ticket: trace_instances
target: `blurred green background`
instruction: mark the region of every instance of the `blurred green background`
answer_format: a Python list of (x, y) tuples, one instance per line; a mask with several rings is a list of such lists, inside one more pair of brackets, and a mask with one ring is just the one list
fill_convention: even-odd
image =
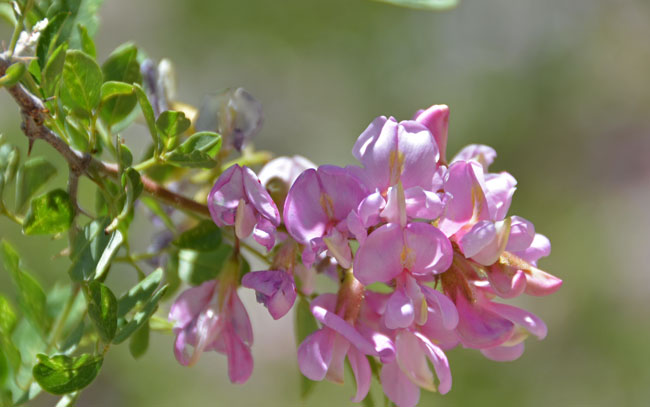
[[(447, 103), (451, 109), (448, 156), (469, 142), (492, 145), (500, 154), (492, 170), (509, 170), (520, 183), (510, 212), (528, 218), (552, 240), (553, 254), (539, 265), (565, 280), (562, 289), (550, 297), (517, 301), (546, 320), (550, 334), (542, 343), (530, 338), (524, 357), (508, 364), (488, 361), (475, 351), (458, 349), (448, 352), (454, 381), (452, 391), (445, 396), (423, 393), (420, 405), (451, 406), (645, 406), (650, 405), (650, 246), (647, 232), (650, 228), (650, 6), (645, 0), (464, 0), (456, 10), (440, 13), (420, 12), (362, 0), (185, 0), (109, 0), (101, 8), (101, 27), (96, 39), (101, 60), (121, 42), (134, 41), (154, 59), (169, 57), (175, 64), (179, 80), (179, 100), (198, 105), (206, 92), (242, 85), (263, 103), (266, 121), (255, 146), (282, 154), (303, 154), (319, 164), (352, 164), (350, 151), (354, 140), (374, 117), (383, 114), (403, 119), (434, 103)], [(291, 317), (274, 323), (248, 291), (243, 296), (253, 320), (255, 371), (246, 385), (231, 385), (227, 379), (225, 357), (207, 353), (193, 369), (179, 366), (172, 355), (172, 337), (155, 335), (149, 353), (135, 362), (124, 345), (113, 349), (98, 380), (84, 392), (78, 406), (349, 406), (354, 382), (350, 376), (344, 387), (324, 382), (307, 401), (301, 402)], [(65, 244), (45, 237), (24, 238), (15, 225), (0, 217), (0, 235), (15, 242), (29, 267), (48, 285), (67, 279), (68, 259), (51, 259)], [(1, 91), (0, 129), (10, 140), (24, 147), (15, 104)], [(114, 284), (128, 286), (134, 275), (114, 273)], [(47, 146), (37, 144), (33, 153), (55, 157)], [(54, 405), (54, 399), (44, 396), (33, 405)], [(65, 183), (66, 172), (60, 159), (58, 182)], [(3, 272), (0, 282), (4, 292), (9, 283)], [(382, 405), (377, 388), (373, 389), (377, 405)], [(2, 26), (3, 39), (9, 40), (8, 28)], [(137, 130), (126, 141), (137, 143)]]

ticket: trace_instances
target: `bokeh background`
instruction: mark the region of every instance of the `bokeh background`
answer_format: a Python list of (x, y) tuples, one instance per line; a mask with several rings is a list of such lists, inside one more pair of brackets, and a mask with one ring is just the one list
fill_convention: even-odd
[[(375, 116), (386, 114), (405, 120), (417, 109), (444, 102), (451, 107), (449, 153), (471, 142), (492, 145), (499, 154), (493, 170), (509, 170), (520, 183), (510, 212), (529, 218), (552, 241), (554, 253), (539, 264), (565, 281), (561, 290), (550, 297), (519, 301), (544, 319), (550, 328), (546, 341), (529, 340), (524, 356), (511, 364), (488, 361), (475, 351), (458, 349), (448, 352), (454, 381), (452, 391), (445, 396), (423, 393), (421, 405), (450, 406), (650, 406), (650, 211), (650, 3), (643, 0), (463, 0), (457, 9), (441, 13), (414, 11), (362, 0), (184, 0), (111, 0), (102, 5), (97, 55), (107, 56), (120, 43), (133, 40), (153, 58), (170, 58), (177, 68), (180, 100), (198, 105), (206, 92), (243, 85), (263, 103), (266, 121), (255, 146), (282, 154), (303, 154), (317, 163), (351, 164), (350, 150), (356, 137)], [(345, 406), (354, 390), (351, 376), (344, 387), (323, 382), (307, 400), (301, 402), (291, 317), (274, 323), (249, 292), (243, 295), (253, 320), (255, 371), (246, 385), (231, 385), (227, 379), (225, 358), (215, 354), (204, 355), (196, 367), (184, 369), (173, 360), (171, 336), (154, 335), (150, 351), (135, 362), (124, 345), (112, 349), (98, 380), (84, 392), (78, 406)], [(0, 235), (15, 242), (29, 267), (47, 286), (66, 279), (67, 259), (52, 259), (65, 243), (44, 237), (24, 238), (15, 225), (0, 217)], [(0, 130), (12, 141), (25, 147), (15, 106), (3, 91), (0, 97)], [(48, 146), (36, 145), (34, 153), (54, 157)], [(125, 274), (113, 283), (128, 286), (134, 276)], [(55, 400), (46, 396), (33, 405), (53, 405)], [(61, 170), (56, 182), (65, 183), (66, 171), (58, 159)], [(8, 277), (1, 273), (0, 284), (5, 292)], [(383, 405), (377, 389), (372, 389), (377, 405)], [(3, 39), (9, 39), (7, 27), (2, 26)]]

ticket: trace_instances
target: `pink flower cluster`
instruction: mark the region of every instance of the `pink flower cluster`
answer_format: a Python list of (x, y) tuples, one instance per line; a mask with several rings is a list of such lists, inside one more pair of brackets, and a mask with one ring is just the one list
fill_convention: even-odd
[[(307, 337), (297, 350), (300, 370), (308, 379), (342, 382), (345, 358), (350, 362), (357, 384), (355, 403), (366, 398), (372, 378), (369, 357), (381, 362), (380, 380), (386, 396), (400, 407), (416, 406), (421, 388), (446, 394), (453, 384), (445, 351), (459, 345), (480, 350), (487, 358), (499, 361), (512, 361), (522, 354), (526, 337), (531, 334), (543, 340), (548, 330), (542, 320), (530, 312), (495, 300), (527, 294), (538, 296), (552, 294), (563, 281), (535, 267), (538, 260), (550, 253), (550, 241), (536, 232), (532, 223), (518, 216), (507, 216), (517, 181), (509, 174), (487, 172), (497, 153), (487, 145), (469, 145), (448, 162), (445, 157), (449, 111), (446, 105), (436, 105), (417, 113), (413, 119), (398, 122), (393, 118), (377, 117), (360, 136), (353, 147), (353, 155), (362, 165), (343, 168), (327, 165), (313, 168), (307, 160), (283, 158), (280, 177), (291, 187), (282, 203), (282, 220), (289, 236), (282, 236), (274, 252), (271, 270), (248, 273), (241, 284), (257, 291), (257, 297), (277, 320), (288, 312), (297, 297), (296, 280), (300, 283), (299, 294), (312, 299), (313, 276), (317, 271), (331, 273), (340, 283), (339, 292), (317, 295), (311, 302), (311, 311), (322, 327)], [(233, 225), (239, 239), (251, 235), (270, 250), (274, 243), (279, 219), (275, 203), (251, 170), (237, 166), (222, 175), (209, 197), (210, 210), (217, 225)], [(215, 309), (206, 302), (190, 307), (181, 295), (169, 316), (176, 321), (177, 342), (200, 349), (226, 350), (233, 381), (241, 381), (242, 374), (233, 374), (233, 363), (251, 364), (244, 371), (250, 374), (252, 360), (248, 351), (252, 338), (246, 313), (233, 306)], [(224, 320), (222, 331), (202, 327), (211, 318)], [(176, 353), (182, 364), (187, 360), (180, 350)], [(237, 298), (234, 289), (225, 294)]]

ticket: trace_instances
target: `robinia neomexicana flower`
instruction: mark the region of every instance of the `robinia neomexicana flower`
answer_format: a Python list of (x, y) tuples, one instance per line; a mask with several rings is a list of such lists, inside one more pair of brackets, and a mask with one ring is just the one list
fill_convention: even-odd
[[(271, 270), (251, 272), (243, 276), (242, 286), (256, 290), (257, 298), (277, 320), (287, 313), (299, 296), (311, 302), (310, 311), (321, 327), (306, 337), (297, 349), (299, 369), (309, 380), (343, 382), (344, 361), (348, 359), (358, 386), (352, 401), (360, 402), (367, 396), (372, 378), (371, 362), (381, 364), (379, 380), (387, 397), (400, 407), (416, 406), (422, 389), (446, 393), (451, 390), (452, 377), (445, 351), (459, 345), (477, 350), (494, 361), (512, 361), (523, 354), (525, 339), (531, 334), (542, 340), (548, 331), (543, 321), (531, 312), (497, 301), (525, 294), (539, 296), (552, 294), (563, 281), (537, 268), (537, 261), (550, 253), (549, 239), (535, 232), (533, 224), (524, 218), (507, 215), (517, 182), (508, 172), (492, 173), (488, 171), (497, 153), (485, 145), (468, 145), (449, 161), (445, 156), (449, 111), (446, 105), (435, 105), (416, 114), (412, 120), (377, 117), (359, 137), (352, 152), (361, 165), (342, 168), (326, 164), (317, 168), (304, 159), (280, 157), (261, 170), (266, 186), (271, 178), (285, 185), (286, 194), (274, 195), (275, 202), (251, 169), (234, 165), (218, 178), (207, 202), (216, 225), (234, 225), (236, 238), (244, 239), (251, 235), (270, 252)], [(202, 350), (214, 350), (226, 354), (232, 382), (244, 382), (253, 371), (249, 348), (253, 335), (247, 315), (237, 296), (235, 279), (229, 278), (228, 283), (211, 280), (180, 295), (169, 315), (175, 324), (177, 357), (183, 365), (195, 361)], [(324, 269), (317, 265), (327, 261), (330, 274), (339, 284), (338, 292), (317, 294), (296, 289)], [(193, 346), (192, 357), (185, 356), (184, 346)], [(229, 288), (218, 290), (220, 284)]]

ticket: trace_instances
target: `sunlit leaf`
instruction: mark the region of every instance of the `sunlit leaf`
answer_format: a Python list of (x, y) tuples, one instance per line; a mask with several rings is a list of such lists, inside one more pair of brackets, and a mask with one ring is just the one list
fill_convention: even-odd
[(60, 189), (56, 189), (34, 198), (30, 203), (30, 207), (24, 219), (23, 226), (23, 233), (27, 235), (48, 234), (54, 234), (62, 232), (68, 229), (72, 223), (74, 210), (73, 205), (67, 192)]
[(35, 379), (43, 389), (53, 394), (61, 395), (82, 389), (90, 384), (95, 378), (99, 372), (103, 361), (103, 357), (94, 355), (86, 354), (74, 358), (63, 355), (58, 355), (50, 357), (46, 355), (38, 354), (39, 363), (33, 368), (33, 374)]
[(68, 107), (74, 110), (83, 112), (90, 116), (92, 111), (98, 104), (100, 100), (100, 91), (103, 80), (102, 71), (93, 59), (81, 51), (77, 50), (68, 50), (66, 54), (62, 76), (62, 85), (60, 91), (61, 101)]
[(18, 170), (16, 184), (16, 196), (15, 207), (17, 212), (21, 212), (25, 205), (34, 194), (52, 178), (56, 175), (57, 171), (53, 165), (41, 157), (36, 157), (25, 162)]
[(102, 339), (106, 342), (110, 342), (115, 335), (117, 327), (117, 300), (115, 296), (107, 286), (97, 281), (91, 281), (85, 288), (85, 292), (87, 297), (88, 309), (88, 314), (95, 325)]
[(383, 2), (403, 7), (425, 10), (444, 10), (452, 8), (457, 5), (459, 0), (374, 0), (376, 1)]

